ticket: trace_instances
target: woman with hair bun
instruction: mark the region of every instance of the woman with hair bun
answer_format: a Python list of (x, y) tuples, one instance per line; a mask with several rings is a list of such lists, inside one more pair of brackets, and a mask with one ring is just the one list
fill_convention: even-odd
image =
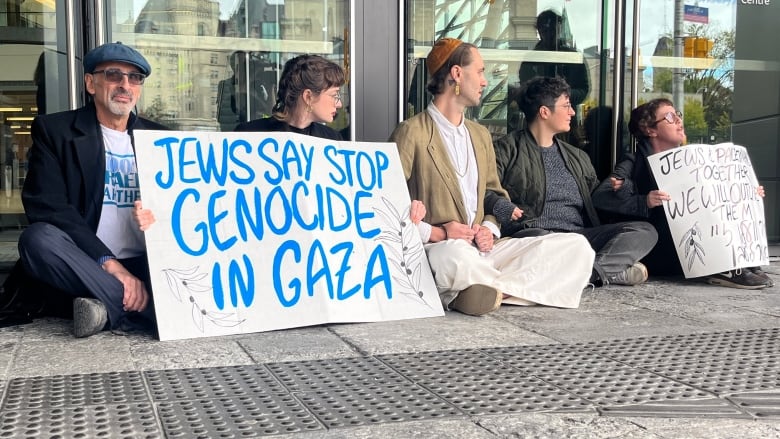
[(293, 132), (327, 139), (342, 140), (340, 134), (333, 129), (322, 124), (332, 122), (342, 104), (340, 88), (345, 82), (344, 70), (337, 64), (317, 55), (300, 55), (286, 62), (279, 82), (277, 96), (272, 116), (239, 124), (234, 131), (273, 132)]

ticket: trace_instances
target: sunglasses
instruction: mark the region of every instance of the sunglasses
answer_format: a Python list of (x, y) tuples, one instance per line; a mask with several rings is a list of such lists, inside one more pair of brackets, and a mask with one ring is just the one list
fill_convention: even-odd
[(665, 113), (661, 119), (656, 120), (653, 124), (654, 126), (661, 122), (665, 120), (669, 124), (675, 124), (678, 119), (682, 121), (682, 113), (679, 111), (670, 111)]
[(131, 85), (141, 85), (145, 82), (146, 75), (138, 72), (132, 72), (126, 73), (116, 68), (109, 68), (111, 69), (97, 70), (91, 73), (94, 75), (102, 73), (104, 76), (106, 81), (112, 83), (119, 83), (123, 82), (123, 77), (127, 75), (128, 81)]

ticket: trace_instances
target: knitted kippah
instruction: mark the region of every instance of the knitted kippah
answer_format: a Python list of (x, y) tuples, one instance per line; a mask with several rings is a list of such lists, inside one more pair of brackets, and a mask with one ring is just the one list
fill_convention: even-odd
[(462, 44), (462, 40), (447, 37), (441, 39), (436, 42), (427, 57), (427, 62), (428, 72), (432, 76), (445, 65), (447, 61), (456, 48)]

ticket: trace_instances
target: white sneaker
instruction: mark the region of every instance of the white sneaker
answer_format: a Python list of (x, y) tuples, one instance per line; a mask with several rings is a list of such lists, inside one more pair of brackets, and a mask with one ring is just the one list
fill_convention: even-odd
[(646, 266), (639, 262), (637, 262), (620, 273), (608, 274), (607, 277), (608, 284), (627, 285), (636, 285), (645, 282), (648, 278), (648, 272)]

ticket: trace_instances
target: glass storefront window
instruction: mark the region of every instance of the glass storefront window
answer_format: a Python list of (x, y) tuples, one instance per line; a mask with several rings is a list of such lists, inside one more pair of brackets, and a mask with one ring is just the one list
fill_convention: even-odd
[[(153, 68), (138, 106), (140, 114), (174, 129), (185, 130), (231, 130), (240, 122), (269, 116), (275, 103), (277, 83), (284, 63), (289, 59), (303, 53), (319, 54), (347, 68), (349, 58), (345, 51), (349, 25), (349, 0), (139, 0), (133, 1), (113, 0), (109, 11), (111, 26), (109, 39), (131, 45), (146, 56)], [(333, 128), (346, 131), (349, 120), (347, 112), (342, 110), (332, 124)], [(344, 109), (349, 107), (349, 93), (344, 89)]]
[[(696, 5), (686, 5), (679, 1), (665, 1), (659, 4), (642, 2), (640, 13), (640, 68), (638, 104), (660, 97), (670, 98), (683, 114), (688, 143), (719, 143), (731, 140), (732, 106), (734, 87), (735, 32), (737, 7), (736, 2), (718, 2), (706, 1)], [(675, 35), (680, 36), (679, 41), (675, 41)], [(676, 42), (680, 46), (675, 49)]]

